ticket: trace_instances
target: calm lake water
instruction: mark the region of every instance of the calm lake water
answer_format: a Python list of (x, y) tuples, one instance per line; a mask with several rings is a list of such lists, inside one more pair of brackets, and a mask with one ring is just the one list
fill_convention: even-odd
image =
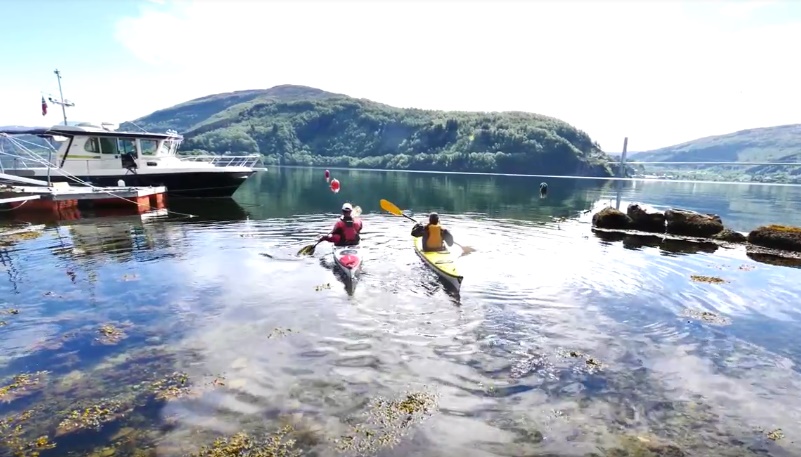
[[(690, 248), (681, 244), (601, 239), (589, 229), (593, 210), (634, 201), (718, 213), (728, 227), (745, 232), (763, 223), (801, 224), (801, 187), (658, 182), (628, 182), (548, 178), (548, 198), (538, 197), (539, 178), (333, 170), (343, 189), (337, 195), (327, 189), (322, 170), (277, 169), (255, 176), (236, 194), (236, 202), (171, 200), (170, 209), (197, 217), (144, 218), (140, 216), (86, 218), (46, 225), (32, 234), (0, 236), (0, 457), (22, 448), (49, 456), (189, 456), (216, 438), (248, 433), (216, 443), (227, 450), (194, 455), (567, 456), (792, 456), (801, 454), (801, 349), (795, 337), (801, 332), (801, 270), (754, 261), (742, 246)], [(420, 217), (435, 209), (460, 243), (477, 249), (458, 261), (465, 278), (459, 298), (448, 292), (414, 254), (409, 237), (411, 222), (380, 211), (382, 197)], [(328, 231), (344, 200), (364, 208), (364, 274), (350, 295), (332, 270), (329, 245), (320, 244), (314, 257), (297, 258), (298, 249)], [(5, 230), (19, 230), (26, 218), (6, 213)], [(692, 281), (691, 274), (718, 277), (727, 282), (716, 284)], [(245, 448), (253, 444), (271, 449), (257, 454)]]

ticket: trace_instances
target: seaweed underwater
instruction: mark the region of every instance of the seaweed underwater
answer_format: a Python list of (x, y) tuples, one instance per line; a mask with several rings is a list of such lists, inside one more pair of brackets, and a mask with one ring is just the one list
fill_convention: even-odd
[[(74, 285), (71, 289), (42, 284), (17, 302), (0, 306), (0, 336), (23, 335), (12, 357), (0, 360), (0, 456), (207, 456), (320, 456), (415, 455), (445, 442), (443, 427), (463, 413), (452, 406), (453, 395), (443, 400), (438, 388), (459, 390), (446, 384), (415, 386), (403, 391), (368, 381), (356, 382), (333, 370), (314, 379), (299, 366), (273, 368), (295, 374), (292, 386), (248, 383), (240, 372), (262, 368), (228, 359), (229, 371), (209, 372), (207, 354), (215, 347), (194, 348), (186, 333), (202, 333), (219, 326), (220, 311), (187, 309), (179, 300), (196, 302), (215, 285), (197, 285), (198, 295), (177, 298), (161, 289), (141, 293), (137, 288), (126, 288), (124, 301), (114, 302), (112, 287), (93, 296), (79, 288), (91, 286), (88, 273), (71, 264), (63, 280)], [(678, 323), (688, 322), (672, 352), (643, 338), (623, 350), (621, 344), (608, 351), (579, 343), (556, 350), (550, 344), (530, 345), (524, 355), (485, 341), (467, 365), (494, 381), (465, 392), (477, 406), (470, 414), (511, 439), (470, 443), (474, 448), (497, 455), (631, 457), (711, 455), (729, 456), (788, 455), (796, 427), (791, 424), (772, 424), (755, 413), (753, 421), (738, 423), (744, 409), (729, 413), (723, 400), (695, 384), (679, 385), (684, 363), (732, 388), (756, 381), (744, 378), (748, 367), (776, 367), (777, 359), (741, 342), (713, 338), (733, 325), (727, 315), (690, 307), (671, 316)], [(284, 352), (309, 352), (310, 329), (287, 322), (251, 323), (244, 314), (227, 330), (233, 332), (247, 325), (259, 328), (260, 344), (272, 345), (276, 359)], [(147, 281), (148, 272), (121, 274), (123, 269), (93, 265), (98, 274), (129, 285)], [(683, 279), (693, 287), (715, 288), (732, 287), (731, 281), (712, 276), (684, 274)], [(549, 409), (535, 409), (519, 400), (522, 392), (541, 398)], [(514, 347), (513, 336), (491, 328), (497, 340)], [(709, 353), (725, 361), (693, 366)], [(337, 292), (326, 287), (317, 287), (315, 297)], [(32, 337), (26, 332), (35, 326), (46, 329)], [(26, 241), (47, 243), (46, 233)], [(776, 394), (766, 388), (752, 395)]]

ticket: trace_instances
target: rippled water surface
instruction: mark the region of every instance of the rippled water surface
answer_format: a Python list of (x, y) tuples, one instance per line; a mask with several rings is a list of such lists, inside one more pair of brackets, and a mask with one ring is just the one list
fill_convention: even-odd
[[(800, 269), (754, 261), (742, 246), (721, 247), (599, 238), (589, 229), (592, 211), (633, 201), (719, 213), (730, 228), (745, 231), (764, 223), (801, 224), (801, 190), (796, 187), (550, 179), (547, 199), (538, 197), (538, 178), (333, 170), (343, 187), (338, 195), (327, 190), (322, 170), (283, 169), (254, 176), (231, 202), (170, 201), (170, 208), (179, 213), (163, 219), (138, 216), (92, 217), (55, 223), (7, 213), (4, 230), (18, 230), (27, 222), (41, 225), (30, 235), (0, 235), (0, 414), (0, 456), (21, 447), (48, 455), (187, 455), (218, 438), (244, 432), (258, 443), (295, 440), (280, 451), (253, 455), (321, 455), (452, 456), (801, 455), (801, 352), (795, 336), (801, 331)], [(379, 211), (382, 197), (421, 216), (436, 209), (458, 241), (477, 250), (458, 261), (465, 278), (459, 297), (448, 291), (414, 254), (409, 235), (411, 222)], [(321, 243), (313, 257), (297, 257), (294, 253), (331, 227), (338, 207), (347, 200), (364, 208), (364, 272), (351, 295), (331, 269), (330, 247)], [(715, 284), (694, 281), (690, 275), (715, 276), (727, 282)]]

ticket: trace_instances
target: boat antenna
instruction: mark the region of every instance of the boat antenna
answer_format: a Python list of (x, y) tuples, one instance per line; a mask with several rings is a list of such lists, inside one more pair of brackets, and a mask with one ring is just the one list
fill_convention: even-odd
[(55, 68), (54, 73), (57, 77), (60, 97), (60, 101), (56, 101), (50, 98), (51, 103), (54, 103), (60, 105), (62, 109), (63, 119), (64, 125), (67, 125), (66, 107), (74, 107), (74, 103), (64, 99), (63, 94), (61, 83), (61, 75), (59, 70)]

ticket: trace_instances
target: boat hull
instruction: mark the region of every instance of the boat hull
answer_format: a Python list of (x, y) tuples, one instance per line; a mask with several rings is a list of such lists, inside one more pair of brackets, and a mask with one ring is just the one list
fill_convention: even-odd
[(447, 286), (451, 287), (454, 291), (459, 292), (462, 284), (463, 276), (459, 274), (454, 263), (458, 256), (450, 251), (430, 252), (423, 251), (422, 247), (422, 237), (418, 237), (413, 239), (415, 251), (428, 268), (434, 272)]
[(359, 246), (335, 246), (332, 251), (333, 259), (337, 269), (342, 272), (348, 282), (352, 285), (355, 281), (358, 274), (360, 273), (362, 264), (362, 258)]
[[(237, 190), (251, 175), (255, 174), (256, 170), (244, 171), (211, 171), (200, 170), (191, 172), (169, 173), (157, 173), (119, 174), (84, 176), (75, 176), (79, 179), (97, 186), (118, 186), (118, 182), (121, 178), (127, 186), (166, 186), (168, 196), (175, 197), (231, 197)], [(23, 170), (7, 170), (7, 173), (46, 181), (47, 177), (27, 173)], [(54, 172), (50, 177), (50, 182), (68, 182), (74, 185), (79, 185), (74, 180)]]

